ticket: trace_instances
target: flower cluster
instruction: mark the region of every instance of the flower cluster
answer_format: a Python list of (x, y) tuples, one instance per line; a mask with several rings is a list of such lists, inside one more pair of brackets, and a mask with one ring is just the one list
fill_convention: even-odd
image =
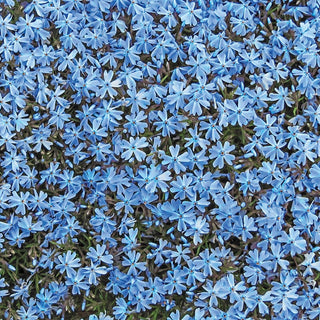
[(213, 319), (320, 319), (320, 221), (319, 217), (320, 193), (320, 54), (320, 2), (316, 0), (288, 1), (246, 0), (148, 0), (40, 0), (26, 1), (0, 0), (0, 313), (1, 319), (87, 319), (91, 320), (136, 319), (196, 320)]

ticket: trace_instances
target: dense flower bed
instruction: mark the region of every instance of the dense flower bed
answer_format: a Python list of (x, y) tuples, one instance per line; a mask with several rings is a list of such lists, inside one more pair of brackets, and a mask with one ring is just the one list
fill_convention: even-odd
[(87, 319), (91, 320), (130, 319), (206, 320), (213, 319), (320, 319), (319, 257), (320, 227), (319, 213), (320, 165), (320, 104), (319, 46), (320, 28), (319, 0), (300, 1), (260, 0), (243, 1), (123, 0), (41, 0), (25, 1), (1, 0), (0, 33), (0, 249), (0, 319)]

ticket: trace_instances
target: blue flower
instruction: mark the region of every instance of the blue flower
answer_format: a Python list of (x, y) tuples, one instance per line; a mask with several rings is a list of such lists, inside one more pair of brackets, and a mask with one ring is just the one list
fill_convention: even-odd
[(146, 154), (146, 153), (140, 150), (139, 148), (143, 148), (148, 146), (148, 143), (145, 137), (141, 138), (134, 139), (133, 137), (130, 137), (129, 142), (125, 140), (122, 141), (122, 148), (126, 150), (121, 154), (121, 157), (126, 160), (132, 159), (131, 158), (133, 154), (137, 160), (141, 161), (145, 158)]
[(190, 260), (190, 256), (189, 255), (191, 252), (189, 248), (187, 247), (185, 248), (184, 249), (182, 245), (177, 245), (175, 249), (177, 250), (173, 251), (172, 249), (170, 257), (172, 258), (176, 258), (174, 260), (176, 264), (181, 264), (182, 260), (187, 262), (188, 261)]
[(235, 159), (235, 155), (228, 154), (235, 149), (235, 146), (231, 145), (228, 141), (224, 143), (224, 145), (219, 141), (218, 141), (216, 146), (212, 147), (209, 151), (210, 151), (210, 158), (215, 160), (213, 164), (214, 166), (218, 166), (219, 168), (220, 169), (224, 167), (224, 161), (228, 163), (230, 165), (232, 165), (232, 161)]
[(182, 171), (186, 171), (186, 166), (182, 163), (185, 163), (189, 161), (188, 155), (186, 152), (180, 155), (179, 156), (180, 146), (178, 145), (174, 147), (170, 145), (169, 149), (171, 154), (171, 156), (163, 155), (162, 157), (163, 159), (162, 164), (164, 165), (168, 165), (169, 170), (173, 168), (176, 173), (178, 174)]
[(184, 271), (180, 269), (175, 269), (175, 270), (167, 272), (167, 279), (166, 277), (165, 282), (164, 289), (171, 295), (174, 291), (175, 292), (180, 295), (184, 291), (186, 290), (186, 286), (184, 285), (185, 281), (185, 275), (186, 275), (185, 271)]
[(55, 268), (59, 270), (61, 274), (62, 273), (66, 272), (68, 278), (71, 278), (76, 275), (76, 271), (75, 268), (79, 268), (81, 266), (79, 258), (76, 258), (76, 253), (68, 250), (67, 252), (62, 254), (58, 256), (56, 262), (56, 266)]
[(192, 144), (192, 150), (196, 149), (194, 148), (198, 146), (199, 146), (203, 149), (206, 149), (207, 147), (210, 143), (205, 139), (200, 138), (200, 137), (197, 131), (198, 131), (198, 129), (196, 125), (194, 129), (190, 129), (188, 130), (191, 136), (191, 138), (186, 138), (184, 139), (188, 141), (185, 145), (186, 148)]
[(208, 222), (206, 222), (204, 218), (200, 217), (198, 217), (192, 226), (192, 228), (190, 228), (185, 231), (185, 235), (188, 236), (193, 236), (193, 241), (195, 245), (202, 242), (201, 235), (208, 234), (209, 232), (209, 226)]
[(134, 136), (139, 134), (144, 133), (145, 130), (148, 126), (148, 124), (142, 121), (147, 118), (143, 111), (139, 111), (137, 114), (127, 115), (126, 118), (129, 122), (124, 125), (124, 126), (130, 133), (130, 134)]
[(26, 209), (29, 209), (29, 198), (30, 194), (31, 193), (27, 192), (26, 193), (20, 192), (20, 196), (16, 193), (18, 192), (13, 191), (13, 195), (10, 199), (10, 205), (13, 207), (17, 207), (16, 210), (17, 213), (22, 213), (20, 214), (25, 215), (26, 213)]
[(241, 185), (240, 190), (244, 192), (242, 193), (245, 195), (247, 195), (248, 190), (252, 192), (255, 192), (260, 190), (259, 180), (257, 178), (254, 172), (249, 172), (251, 171), (247, 170), (244, 172), (240, 173), (240, 174), (236, 179), (237, 182), (242, 184)]
[(286, 142), (280, 137), (278, 141), (277, 142), (274, 136), (271, 136), (265, 139), (269, 144), (268, 146), (264, 146), (262, 147), (262, 151), (266, 157), (267, 157), (272, 161), (276, 159), (278, 160), (284, 157), (284, 152), (280, 149), (286, 145)]
[(129, 251), (126, 253), (127, 257), (124, 257), (122, 264), (124, 266), (129, 266), (129, 269), (127, 274), (130, 275), (132, 274), (135, 275), (138, 273), (138, 270), (142, 271), (146, 270), (145, 262), (138, 262), (141, 255), (139, 252), (133, 251)]
[(140, 204), (140, 200), (136, 197), (133, 191), (134, 190), (125, 190), (124, 189), (123, 194), (118, 194), (118, 199), (121, 201), (117, 203), (115, 207), (116, 210), (119, 210), (124, 207), (126, 213), (130, 212), (131, 213), (135, 212), (132, 206), (136, 206), (136, 205)]
[(218, 259), (214, 253), (210, 253), (208, 249), (206, 249), (198, 255), (200, 259), (196, 259), (194, 262), (195, 266), (200, 269), (203, 269), (203, 275), (206, 277), (213, 274), (212, 270), (219, 271), (222, 264)]
[(278, 242), (279, 241), (285, 245), (284, 247), (286, 251), (286, 252), (290, 252), (290, 253), (293, 257), (296, 253), (300, 253), (306, 250), (306, 248), (307, 244), (305, 240), (299, 236), (299, 231), (292, 228), (289, 229), (289, 234), (288, 234), (283, 231), (281, 233), (281, 237), (278, 238)]
[(88, 277), (88, 282), (89, 284), (98, 285), (97, 277), (104, 275), (107, 273), (107, 268), (104, 266), (98, 266), (96, 263), (95, 265), (91, 259), (91, 265), (87, 267), (80, 269), (80, 273), (86, 275), (84, 276)]
[(122, 298), (117, 298), (116, 301), (116, 306), (113, 308), (115, 317), (120, 320), (124, 320), (127, 318), (128, 312), (128, 303)]
[(309, 275), (313, 275), (312, 269), (319, 271), (320, 267), (320, 261), (313, 262), (316, 253), (312, 252), (311, 253), (305, 254), (305, 259), (300, 265), (307, 267), (305, 268), (307, 269), (303, 272), (303, 276), (305, 277)]
[(180, 8), (179, 13), (179, 15), (183, 23), (187, 25), (189, 24), (192, 25), (196, 25), (197, 23), (197, 19), (195, 18), (201, 19), (202, 17), (202, 13), (201, 9), (195, 9), (195, 4), (194, 2), (188, 3), (190, 2), (186, 2), (184, 7)]
[(34, 306), (30, 306), (30, 307), (26, 309), (22, 306), (17, 312), (20, 318), (24, 320), (28, 319), (32, 320), (36, 320), (38, 319), (37, 310)]
[(320, 188), (320, 166), (315, 164), (310, 168), (310, 175), (309, 175), (313, 184), (319, 188)]
[(228, 287), (228, 290), (230, 298), (230, 302), (233, 303), (240, 300), (240, 296), (239, 292), (242, 292), (246, 290), (245, 284), (244, 281), (241, 281), (237, 283), (235, 283), (234, 275), (232, 274), (230, 274), (225, 277), (225, 284), (227, 289)]
[(253, 111), (249, 109), (247, 105), (243, 100), (239, 100), (237, 106), (234, 101), (230, 100), (225, 100), (225, 104), (227, 109), (228, 109), (228, 122), (230, 122), (233, 126), (237, 123), (241, 126), (246, 125), (249, 121), (253, 119), (253, 115), (254, 115)]

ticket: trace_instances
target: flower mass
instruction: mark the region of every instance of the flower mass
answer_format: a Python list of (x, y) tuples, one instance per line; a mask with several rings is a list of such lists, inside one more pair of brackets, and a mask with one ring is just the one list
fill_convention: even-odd
[(11, 320), (55, 319), (60, 320), (192, 320), (245, 319), (249, 320), (320, 319), (320, 138), (319, 134), (320, 122), (320, 2), (316, 0), (289, 1), (245, 0), (42, 0), (24, 1), (0, 0), (0, 318)]

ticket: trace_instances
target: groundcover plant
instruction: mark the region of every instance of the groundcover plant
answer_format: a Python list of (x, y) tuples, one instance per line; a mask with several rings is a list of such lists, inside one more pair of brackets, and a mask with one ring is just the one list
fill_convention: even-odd
[(260, 0), (243, 1), (125, 0), (43, 0), (24, 1), (0, 0), (0, 318), (14, 320), (59, 319), (74, 320), (148, 319), (152, 320), (277, 319), (320, 319), (320, 222), (319, 217), (320, 191), (320, 75), (319, 71), (320, 1)]

